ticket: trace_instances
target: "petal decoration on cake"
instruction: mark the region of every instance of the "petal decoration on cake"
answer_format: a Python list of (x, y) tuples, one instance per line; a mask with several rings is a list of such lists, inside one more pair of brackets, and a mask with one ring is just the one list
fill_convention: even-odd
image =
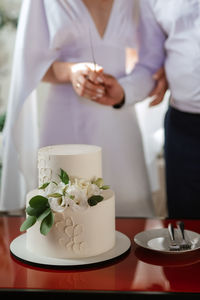
[(74, 252), (79, 253), (80, 251), (80, 243), (73, 243), (73, 247), (72, 248)]
[(78, 224), (74, 226), (74, 236), (80, 235), (83, 231), (83, 226), (79, 224)]
[(73, 221), (71, 217), (67, 217), (65, 222), (67, 226), (72, 226), (73, 225)]
[(64, 228), (65, 230), (65, 224), (62, 220), (61, 222), (57, 222), (56, 221), (55, 226), (59, 232), (64, 233), (65, 232)]
[(72, 251), (73, 249), (73, 241), (71, 241), (67, 243), (66, 246), (67, 250), (68, 250)]
[(82, 235), (76, 235), (78, 236), (74, 236), (73, 239), (75, 243), (81, 243), (82, 241)]
[(87, 250), (87, 243), (85, 242), (81, 242), (80, 245), (80, 251), (82, 252)]
[(74, 230), (73, 226), (66, 226), (64, 230), (66, 234), (70, 237), (73, 237), (74, 235)]

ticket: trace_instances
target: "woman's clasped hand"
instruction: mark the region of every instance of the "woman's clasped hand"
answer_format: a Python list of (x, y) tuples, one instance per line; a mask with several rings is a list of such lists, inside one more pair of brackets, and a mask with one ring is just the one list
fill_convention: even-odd
[(115, 77), (109, 74), (104, 73), (102, 67), (95, 63), (91, 63), (85, 62), (87, 63), (80, 63), (70, 64), (69, 78), (75, 91), (78, 95), (82, 97), (87, 98), (100, 104), (105, 105), (112, 106), (118, 103), (120, 103), (124, 96), (124, 92), (123, 89)]

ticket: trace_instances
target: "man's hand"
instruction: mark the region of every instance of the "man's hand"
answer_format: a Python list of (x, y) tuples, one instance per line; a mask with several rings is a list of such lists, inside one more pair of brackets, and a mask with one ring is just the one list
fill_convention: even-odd
[(99, 103), (104, 105), (111, 106), (115, 105), (121, 102), (124, 97), (124, 93), (123, 89), (119, 83), (118, 82), (116, 78), (108, 74), (103, 73), (101, 76), (103, 84), (102, 82), (103, 87), (104, 85), (105, 90), (105, 94), (98, 98), (93, 97), (92, 100)]
[(154, 89), (153, 89), (149, 95), (149, 97), (154, 97), (154, 100), (150, 102), (149, 106), (151, 107), (159, 104), (163, 101), (164, 97), (165, 94), (168, 88), (168, 83), (166, 78), (165, 71), (163, 67), (161, 67), (153, 76), (153, 77), (156, 81), (156, 85)]

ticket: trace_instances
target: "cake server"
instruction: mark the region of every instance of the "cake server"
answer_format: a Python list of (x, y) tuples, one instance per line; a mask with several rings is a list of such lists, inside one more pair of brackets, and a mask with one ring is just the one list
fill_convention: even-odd
[(92, 57), (93, 62), (94, 66), (94, 70), (96, 73), (96, 66), (97, 66), (94, 53), (94, 50), (92, 38), (90, 27), (89, 28), (89, 34), (90, 42), (90, 46)]

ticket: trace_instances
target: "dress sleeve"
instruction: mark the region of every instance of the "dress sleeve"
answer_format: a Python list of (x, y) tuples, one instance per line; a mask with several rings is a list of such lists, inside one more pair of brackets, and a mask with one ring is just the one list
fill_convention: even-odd
[(46, 17), (44, 2), (43, 0), (23, 0), (20, 13), (16, 36), (14, 53), (9, 95), (6, 114), (6, 120), (3, 135), (2, 158), (1, 194), (0, 197), (0, 210), (14, 210), (23, 208), (25, 205), (25, 197), (28, 190), (36, 187), (37, 158), (38, 140), (37, 129), (38, 125), (37, 118), (37, 102), (35, 96), (35, 91), (38, 85), (46, 71), (55, 59), (56, 55), (56, 51), (51, 46), (49, 36), (49, 29)]
[(124, 89), (126, 97), (126, 105), (131, 105), (136, 103), (147, 98), (149, 94), (155, 85), (155, 81), (153, 80), (152, 76), (164, 63), (165, 57), (164, 44), (166, 37), (160, 26), (157, 21), (153, 12), (153, 0), (140, 0), (140, 12), (138, 28), (138, 39), (139, 59), (132, 72), (127, 76), (119, 79), (119, 83), (121, 84)]

